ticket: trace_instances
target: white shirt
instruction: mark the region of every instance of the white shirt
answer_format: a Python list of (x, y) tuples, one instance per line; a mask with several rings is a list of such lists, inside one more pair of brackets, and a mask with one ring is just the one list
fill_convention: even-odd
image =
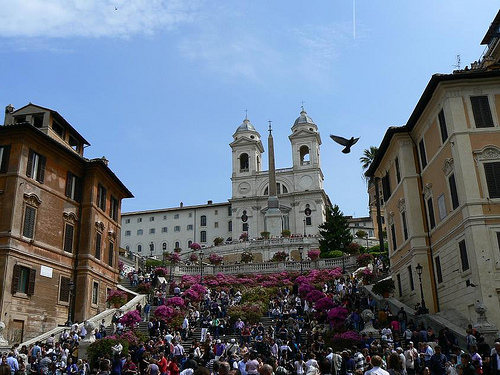
[(365, 372), (365, 375), (389, 375), (389, 372), (377, 366), (375, 366), (370, 370)]

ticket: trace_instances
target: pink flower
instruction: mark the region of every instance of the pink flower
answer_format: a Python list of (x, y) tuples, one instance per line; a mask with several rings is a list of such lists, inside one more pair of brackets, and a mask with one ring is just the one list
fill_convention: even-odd
[(332, 309), (334, 306), (332, 299), (327, 297), (325, 297), (318, 300), (315, 305), (315, 309), (318, 311), (325, 312), (328, 310)]
[(307, 254), (310, 259), (313, 260), (313, 261), (318, 259), (320, 255), (320, 250), (309, 250)]
[(201, 249), (201, 245), (199, 243), (193, 242), (189, 247), (193, 250), (199, 250)]
[(180, 297), (174, 297), (167, 299), (166, 303), (167, 305), (171, 305), (176, 306), (183, 307), (185, 304), (184, 300)]
[(119, 322), (128, 327), (135, 327), (137, 323), (138, 323), (142, 320), (138, 311), (136, 310), (131, 310), (124, 314), (119, 320)]
[(325, 295), (324, 293), (316, 289), (311, 291), (305, 297), (307, 301), (311, 302), (315, 302), (325, 297)]

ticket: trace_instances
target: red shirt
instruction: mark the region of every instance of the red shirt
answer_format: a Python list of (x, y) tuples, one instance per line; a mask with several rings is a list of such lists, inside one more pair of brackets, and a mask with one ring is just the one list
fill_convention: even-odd
[(157, 363), (161, 374), (165, 374), (167, 372), (167, 368), (168, 364), (166, 359), (165, 357), (161, 357), (163, 358)]

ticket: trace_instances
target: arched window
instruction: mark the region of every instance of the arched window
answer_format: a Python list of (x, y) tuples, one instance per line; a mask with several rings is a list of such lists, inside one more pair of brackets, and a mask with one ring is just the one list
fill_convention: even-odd
[[(287, 188), (284, 184), (277, 182), (276, 185), (276, 191), (277, 195), (285, 194), (288, 193), (288, 189)], [(264, 196), (269, 195), (269, 190), (268, 186), (267, 186), (264, 191)]]
[(164, 242), (162, 244), (162, 251), (166, 251), (167, 249), (167, 244), (168, 243)]
[(201, 215), (203, 216), (200, 216), (200, 226), (206, 226), (207, 224), (207, 219), (205, 215)]
[(180, 248), (180, 243), (181, 242), (177, 241), (175, 243), (175, 248), (178, 249)]
[(130, 251), (130, 247), (128, 244), (125, 248), (127, 252)]
[(304, 145), (305, 146), (301, 146), (299, 151), (300, 153), (300, 161), (301, 165), (309, 165), (310, 163), (310, 154), (309, 147)]
[(137, 247), (137, 252), (142, 252), (142, 245), (139, 244)]
[(201, 231), (200, 234), (200, 242), (205, 243), (207, 240), (207, 235), (206, 231)]
[(194, 241), (189, 240), (187, 244), (188, 244), (188, 248), (190, 248), (190, 247), (193, 242)]
[(245, 172), (249, 171), (249, 158), (248, 154), (244, 153), (240, 155), (240, 172)]

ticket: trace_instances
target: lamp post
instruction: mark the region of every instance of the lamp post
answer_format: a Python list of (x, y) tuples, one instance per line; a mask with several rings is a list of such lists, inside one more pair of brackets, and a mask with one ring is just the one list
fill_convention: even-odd
[(170, 270), (169, 283), (172, 283), (173, 279), (173, 274), (172, 276), (173, 268), (173, 263), (171, 258), (170, 260)]
[(300, 256), (300, 272), (302, 276), (303, 273), (303, 248), (304, 247), (300, 246), (298, 248)]
[(304, 217), (303, 221), (304, 229), (304, 234), (303, 234), (305, 238), (306, 236), (306, 220)]
[(199, 254), (200, 260), (201, 271), (200, 274), (200, 283), (202, 286), (203, 282), (203, 260), (204, 254), (203, 250), (200, 250)]
[(421, 294), (421, 305), (417, 313), (422, 314), (427, 314), (430, 312), (429, 311), (426, 307), (423, 292), (422, 279), (423, 267), (422, 267), (419, 262), (417, 266), (416, 265), (416, 270), (419, 277), (420, 290)]
[(68, 315), (68, 316), (66, 324), (68, 327), (72, 325), (72, 307), (73, 293), (75, 285), (73, 281), (74, 280), (70, 280), (68, 285), (69, 293)]

